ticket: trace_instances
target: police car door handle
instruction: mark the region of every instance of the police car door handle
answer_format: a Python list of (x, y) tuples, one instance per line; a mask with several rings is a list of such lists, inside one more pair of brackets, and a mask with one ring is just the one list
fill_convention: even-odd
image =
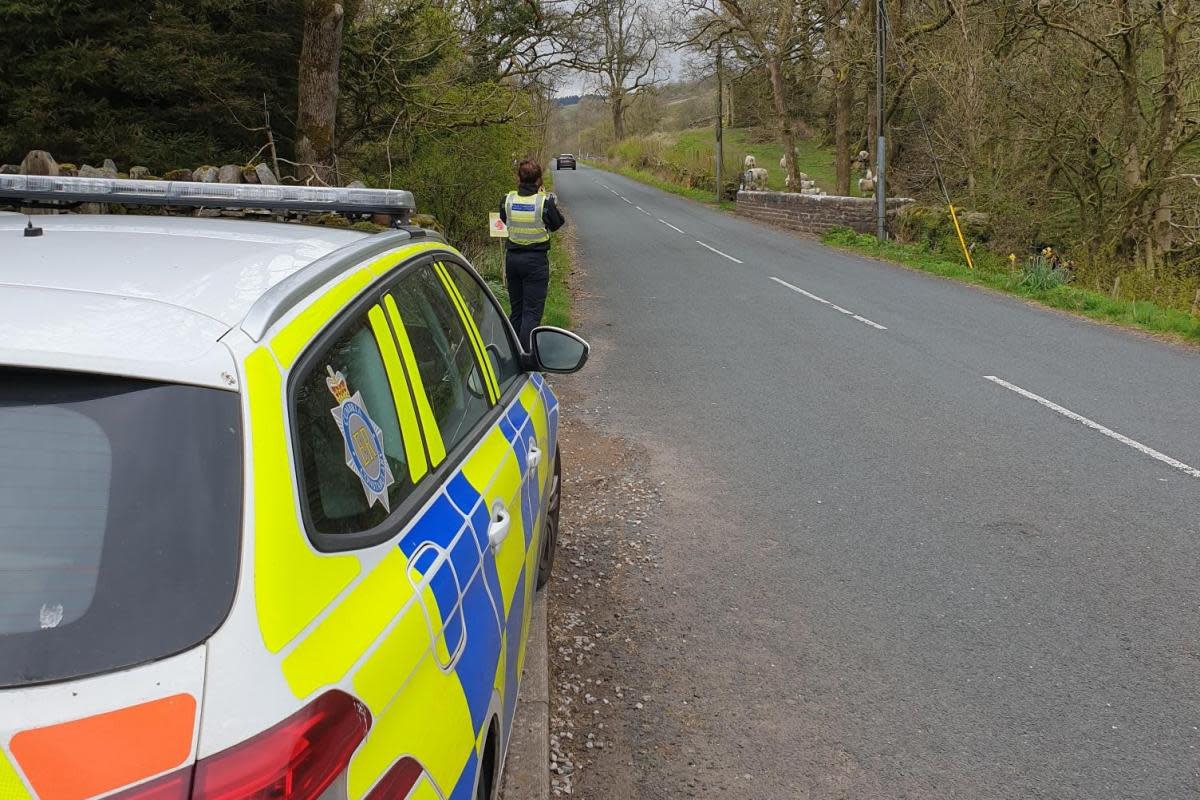
[(535, 444), (531, 443), (527, 455), (527, 462), (530, 468), (536, 468), (540, 463), (542, 456), (542, 450)]
[(498, 500), (493, 507), (491, 521), (488, 527), (488, 543), (493, 552), (497, 551), (508, 534), (511, 527), (511, 517), (507, 508)]

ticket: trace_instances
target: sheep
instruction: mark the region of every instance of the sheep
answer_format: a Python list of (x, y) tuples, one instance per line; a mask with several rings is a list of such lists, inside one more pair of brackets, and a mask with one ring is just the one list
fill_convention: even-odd
[(869, 160), (869, 153), (865, 150), (861, 150), (852, 161), (852, 167), (856, 170), (863, 169), (867, 164)]
[(756, 168), (756, 161), (755, 156), (747, 154), (744, 158), (744, 169), (748, 171)]
[(865, 176), (858, 180), (858, 187), (860, 194), (866, 195), (874, 193), (875, 189), (875, 177), (871, 169), (867, 168)]
[(746, 190), (759, 190), (767, 188), (768, 176), (767, 170), (763, 168), (750, 168), (743, 174), (743, 185)]

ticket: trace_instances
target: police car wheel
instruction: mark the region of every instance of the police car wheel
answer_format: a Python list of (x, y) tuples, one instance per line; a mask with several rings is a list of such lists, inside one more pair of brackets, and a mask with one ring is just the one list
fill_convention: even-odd
[(540, 590), (548, 583), (551, 575), (558, 540), (561, 493), (561, 455), (556, 447), (554, 471), (547, 499), (547, 511), (544, 524), (542, 552), (539, 567), (536, 588)]

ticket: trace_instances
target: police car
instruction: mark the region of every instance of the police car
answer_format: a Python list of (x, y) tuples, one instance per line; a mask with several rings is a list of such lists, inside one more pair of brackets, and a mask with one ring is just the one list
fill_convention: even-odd
[(548, 326), (534, 331), (531, 353), (522, 352), (493, 295), (460, 254), (435, 234), (406, 224), (414, 204), (408, 192), (35, 177), (0, 175), (0, 203), (96, 202), (318, 210), (389, 215), (399, 226), (385, 234), (220, 218), (0, 214), (0, 799), (238, 800), (379, 800), (494, 797), (515, 711), (533, 594), (547, 579), (556, 539), (559, 501), (558, 403), (542, 372), (574, 372), (586, 361), (589, 346), (575, 335)]

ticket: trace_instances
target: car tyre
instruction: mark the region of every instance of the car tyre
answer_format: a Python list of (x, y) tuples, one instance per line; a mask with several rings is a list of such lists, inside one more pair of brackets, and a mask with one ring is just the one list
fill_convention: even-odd
[(540, 590), (546, 586), (551, 576), (558, 541), (560, 517), (561, 493), (561, 453), (556, 446), (554, 471), (547, 497), (547, 510), (544, 522), (542, 550), (539, 566), (536, 588)]

